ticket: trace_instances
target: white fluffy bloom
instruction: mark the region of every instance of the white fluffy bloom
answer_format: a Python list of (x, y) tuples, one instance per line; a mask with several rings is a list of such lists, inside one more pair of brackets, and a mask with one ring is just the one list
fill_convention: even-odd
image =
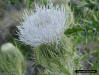
[(36, 11), (31, 13), (31, 14), (30, 16), (29, 11), (25, 11), (23, 16), (22, 16), (24, 20), (23, 23), (22, 21), (20, 26), (18, 26), (19, 33), (18, 33), (20, 41), (21, 41), (26, 44), (29, 45), (33, 46), (34, 47), (38, 46), (42, 44), (49, 44), (54, 42), (58, 40), (63, 33), (65, 29), (66, 16), (65, 7), (63, 5), (60, 7), (58, 6), (54, 7), (53, 5), (49, 5), (45, 7), (46, 6), (37, 6), (36, 4)]

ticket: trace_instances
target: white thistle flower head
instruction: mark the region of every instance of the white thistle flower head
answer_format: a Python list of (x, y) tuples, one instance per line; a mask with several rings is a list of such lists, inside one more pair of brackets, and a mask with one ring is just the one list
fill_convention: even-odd
[(66, 21), (66, 14), (65, 7), (62, 5), (60, 8), (57, 4), (55, 8), (52, 4), (45, 6), (41, 6), (35, 5), (36, 9), (36, 11), (34, 12), (32, 11), (30, 15), (30, 11), (26, 10), (25, 9), (23, 16), (21, 17), (25, 20), (24, 21), (19, 23), (22, 25), (18, 26), (19, 33), (18, 33), (20, 41), (21, 41), (26, 44), (29, 45), (33, 46), (34, 47), (40, 46), (42, 44), (50, 44), (57, 41), (60, 38), (64, 31), (66, 27), (65, 25)]

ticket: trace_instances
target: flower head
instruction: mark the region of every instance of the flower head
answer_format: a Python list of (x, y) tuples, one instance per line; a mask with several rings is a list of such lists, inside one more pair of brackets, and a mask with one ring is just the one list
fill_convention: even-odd
[(30, 15), (29, 12), (30, 11), (25, 11), (23, 15), (23, 17), (24, 21), (20, 23), (22, 24), (19, 26), (18, 27), (19, 33), (18, 33), (20, 41), (21, 41), (26, 44), (28, 45), (35, 46), (33, 47), (38, 46), (42, 44), (48, 44), (52, 43), (56, 41), (60, 38), (64, 31), (66, 27), (65, 24), (66, 20), (66, 16), (65, 7), (62, 5), (60, 8), (57, 4), (55, 8), (53, 5), (42, 6), (35, 5), (36, 7), (36, 11), (31, 13)]

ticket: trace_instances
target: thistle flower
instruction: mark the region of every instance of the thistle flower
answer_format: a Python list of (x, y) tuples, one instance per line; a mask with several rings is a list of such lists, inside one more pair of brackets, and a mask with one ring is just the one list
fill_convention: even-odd
[(30, 15), (30, 11), (26, 10), (25, 10), (23, 15), (22, 17), (24, 21), (19, 23), (22, 25), (18, 26), (19, 33), (18, 33), (20, 41), (21, 41), (26, 44), (29, 45), (33, 46), (34, 47), (40, 46), (42, 44), (48, 44), (52, 43), (56, 41), (60, 38), (64, 31), (67, 26), (65, 25), (66, 21), (66, 11), (64, 6), (62, 5), (60, 8), (57, 4), (55, 8), (52, 4), (50, 5), (45, 6), (41, 6), (35, 5), (36, 9), (36, 11), (34, 12), (32, 11)]

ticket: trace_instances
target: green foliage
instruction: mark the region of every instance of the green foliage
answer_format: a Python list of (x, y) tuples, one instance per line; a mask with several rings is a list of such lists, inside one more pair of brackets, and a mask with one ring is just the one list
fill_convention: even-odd
[[(19, 3), (23, 4), (28, 5), (29, 8), (32, 8), (33, 4), (36, 0), (10, 0), (10, 3), (14, 5), (18, 3)], [(42, 4), (43, 3), (46, 5), (47, 4), (49, 0), (37, 0), (37, 2)]]
[[(43, 45), (39, 47), (35, 48), (34, 47), (35, 56), (38, 63), (39, 64), (43, 66), (44, 68), (45, 66), (45, 72), (46, 74), (44, 75), (74, 75), (74, 59), (78, 57), (75, 57), (74, 55), (75, 51), (73, 50), (73, 46), (71, 41), (68, 37), (64, 36), (57, 42), (49, 45)], [(76, 67), (78, 67), (77, 64), (76, 65), (75, 63)]]
[(16, 75), (24, 75), (25, 69), (25, 63), (24, 65), (25, 61), (24, 63), (24, 58), (20, 51), (10, 43), (6, 43), (8, 44), (4, 44), (1, 48), (0, 53), (0, 73), (3, 75), (13, 75), (11, 74)]
[(10, 0), (11, 4), (22, 3), (25, 1), (23, 0)]
[[(67, 29), (65, 32), (65, 34), (69, 36), (73, 36), (74, 38), (75, 43), (76, 41), (75, 46), (77, 46), (79, 44), (83, 44), (87, 46), (90, 42), (93, 42), (93, 46), (95, 43), (98, 43), (99, 46), (99, 1), (97, 0), (82, 0), (81, 3), (81, 5), (79, 6), (75, 4), (73, 5), (72, 3), (71, 7), (74, 12), (75, 23), (76, 25), (72, 27)], [(87, 52), (82, 57), (81, 55), (81, 59), (78, 61), (83, 62), (83, 60), (88, 59), (88, 58), (91, 54), (93, 56), (92, 60), (93, 59), (97, 58), (95, 62), (94, 60), (94, 64), (93, 62), (89, 62), (93, 65), (92, 68), (94, 70), (95, 70), (99, 71), (99, 60), (98, 62), (99, 56), (99, 48), (95, 48), (97, 47), (94, 48), (91, 50)], [(90, 74), (90, 73), (87, 75), (96, 75), (94, 74)], [(95, 73), (98, 75), (99, 73), (99, 72)]]
[(89, 9), (98, 10), (99, 10), (99, 0), (82, 0), (82, 4), (84, 2), (86, 3), (82, 6), (84, 7), (88, 7)]
[[(72, 35), (78, 37), (79, 37), (79, 34), (83, 35), (80, 37), (86, 36), (84, 37), (89, 36), (96, 37), (98, 40), (97, 36), (98, 38), (99, 28), (99, 11), (93, 10), (89, 8), (83, 7), (84, 6), (77, 8), (79, 7), (72, 7), (73, 11), (74, 9), (75, 19), (75, 26), (73, 26), (73, 27), (66, 30), (65, 33), (67, 35)], [(81, 13), (76, 10), (81, 8), (83, 8), (81, 12)]]
[(29, 8), (31, 8), (34, 1), (35, 0), (29, 0)]
[(32, 48), (29, 46), (25, 45), (18, 40), (14, 38), (12, 43), (18, 48), (26, 59), (29, 58), (31, 58), (31, 56), (33, 52)]
[(35, 0), (10, 0), (10, 3), (13, 5), (18, 4), (16, 3), (24, 4), (30, 8), (32, 7), (33, 3)]

